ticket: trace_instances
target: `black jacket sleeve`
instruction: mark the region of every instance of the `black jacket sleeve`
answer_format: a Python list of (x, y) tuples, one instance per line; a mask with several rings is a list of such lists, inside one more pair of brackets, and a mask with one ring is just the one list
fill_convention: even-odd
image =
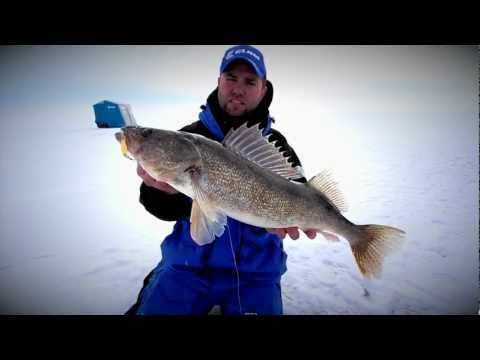
[(167, 221), (176, 221), (183, 217), (189, 218), (191, 211), (191, 201), (189, 197), (181, 193), (171, 194), (166, 193), (142, 183), (140, 190), (140, 202), (149, 213), (162, 220)]

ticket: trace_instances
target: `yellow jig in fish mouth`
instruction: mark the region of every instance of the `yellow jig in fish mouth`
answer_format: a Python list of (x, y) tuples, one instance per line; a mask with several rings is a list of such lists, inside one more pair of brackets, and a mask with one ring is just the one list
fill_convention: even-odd
[(133, 160), (132, 158), (128, 156), (128, 149), (126, 141), (126, 137), (124, 133), (122, 132), (120, 136), (121, 136), (121, 142), (120, 140), (121, 147), (121, 151), (123, 156), (131, 160)]

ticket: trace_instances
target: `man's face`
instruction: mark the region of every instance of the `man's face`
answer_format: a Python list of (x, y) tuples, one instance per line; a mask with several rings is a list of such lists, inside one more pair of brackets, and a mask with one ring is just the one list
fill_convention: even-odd
[(233, 64), (229, 70), (221, 74), (218, 80), (218, 99), (221, 108), (231, 116), (240, 116), (255, 109), (261, 101), (267, 92), (266, 81), (258, 77), (251, 67), (243, 62), (238, 62)]

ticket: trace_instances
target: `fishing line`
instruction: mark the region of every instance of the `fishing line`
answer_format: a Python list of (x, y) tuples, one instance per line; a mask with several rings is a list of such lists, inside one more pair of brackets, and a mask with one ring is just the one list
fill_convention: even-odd
[(237, 283), (237, 292), (238, 302), (240, 314), (241, 316), (243, 313), (241, 304), (240, 291), (240, 280), (239, 271), (237, 265), (234, 251), (233, 247), (233, 243), (231, 237), (229, 227), (227, 222), (226, 226), (228, 231), (230, 243), (234, 265), (236, 271)]

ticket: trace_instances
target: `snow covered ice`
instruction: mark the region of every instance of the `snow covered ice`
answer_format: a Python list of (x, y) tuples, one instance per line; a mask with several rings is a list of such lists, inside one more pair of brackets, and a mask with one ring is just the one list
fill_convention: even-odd
[[(282, 132), (299, 155), (308, 179), (326, 168), (331, 169), (350, 207), (346, 215), (354, 223), (391, 225), (407, 231), (404, 248), (386, 258), (381, 279), (363, 281), (346, 241), (331, 243), (319, 236), (312, 241), (303, 234), (299, 240), (284, 239), (288, 270), (282, 281), (285, 314), (478, 314), (478, 235), (478, 56), (476, 47), (449, 46), (445, 47), (343, 47), (319, 46), (295, 47), (295, 53), (278, 46), (262, 46), (275, 92), (271, 113), (276, 120), (275, 127)], [(2, 186), (0, 249), (0, 314), (123, 314), (135, 300), (145, 276), (161, 260), (160, 243), (171, 230), (174, 223), (160, 221), (147, 213), (138, 201), (140, 180), (136, 173), (136, 164), (122, 157), (113, 129), (96, 129), (91, 105), (104, 99), (130, 103), (138, 124), (174, 130), (197, 119), (199, 108), (214, 87), (224, 46), (132, 47), (22, 46), (0, 48), (0, 116), (2, 128), (0, 139)], [(297, 65), (301, 57), (303, 66), (292, 75), (291, 69)]]

